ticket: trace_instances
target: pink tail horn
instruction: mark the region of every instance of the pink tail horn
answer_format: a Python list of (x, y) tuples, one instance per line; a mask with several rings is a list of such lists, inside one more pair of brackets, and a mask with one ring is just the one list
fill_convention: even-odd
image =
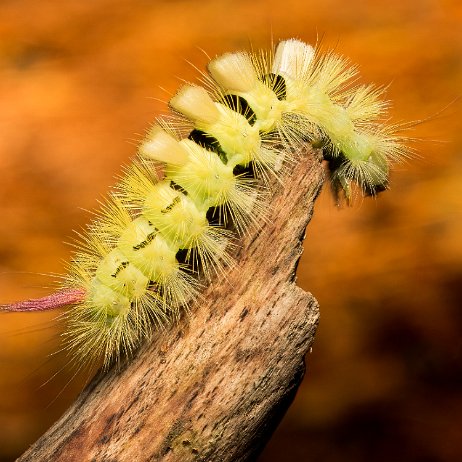
[(10, 304), (0, 305), (0, 311), (17, 312), (40, 311), (44, 311), (56, 309), (68, 305), (76, 304), (82, 301), (85, 296), (85, 291), (82, 289), (66, 289), (41, 298), (25, 300)]

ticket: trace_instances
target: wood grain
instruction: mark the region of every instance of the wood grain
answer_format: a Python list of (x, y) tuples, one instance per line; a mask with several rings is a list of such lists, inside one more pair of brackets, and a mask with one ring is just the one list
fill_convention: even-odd
[(313, 341), (319, 317), (317, 301), (295, 285), (295, 271), (301, 254), (305, 228), (312, 215), (314, 201), (323, 182), (323, 171), (318, 154), (307, 149), (291, 171), (284, 187), (274, 183), (268, 222), (256, 235), (246, 237), (238, 253), (236, 266), (205, 290), (202, 298), (179, 324), (162, 332), (120, 369), (97, 376), (56, 424), (17, 460), (22, 461), (245, 461), (253, 460), (260, 451), (290, 404), (304, 373), (304, 356)]

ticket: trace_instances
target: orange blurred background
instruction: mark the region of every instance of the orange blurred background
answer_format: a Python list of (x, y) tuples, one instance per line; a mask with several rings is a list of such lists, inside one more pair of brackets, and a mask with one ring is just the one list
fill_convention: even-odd
[[(0, 4), (0, 206), (0, 303), (46, 295), (53, 280), (46, 274), (61, 273), (71, 251), (72, 230), (81, 228), (92, 217), (90, 212), (134, 154), (136, 144), (155, 117), (166, 111), (165, 102), (183, 79), (192, 80), (199, 75), (186, 60), (203, 70), (209, 56), (238, 49), (268, 47), (272, 40), (295, 37), (314, 43), (319, 36), (325, 49), (333, 48), (360, 65), (362, 81), (388, 85), (394, 121), (430, 118), (408, 134), (422, 140), (414, 145), (422, 155), (393, 172), (391, 189), (375, 200), (367, 199), (350, 208), (336, 210), (327, 187), (318, 200), (298, 274), (299, 285), (315, 294), (321, 305), (321, 322), (312, 354), (307, 358), (308, 372), (295, 401), (259, 461), (462, 461), (462, 244), (462, 155), (461, 101), (462, 87), (462, 4), (459, 0), (287, 1), (91, 1), (3, 0)], [(1, 315), (0, 328), (0, 461), (11, 461), (56, 420), (82, 387), (82, 378), (72, 379), (72, 371), (61, 370), (66, 360), (59, 355), (48, 356), (59, 348), (59, 327), (54, 320), (56, 313)]]

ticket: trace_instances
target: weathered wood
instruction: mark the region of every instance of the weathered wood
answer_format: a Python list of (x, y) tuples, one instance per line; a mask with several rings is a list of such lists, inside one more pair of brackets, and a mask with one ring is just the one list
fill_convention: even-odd
[(315, 152), (307, 151), (291, 172), (283, 187), (275, 184), (269, 221), (258, 234), (245, 239), (237, 257), (237, 265), (227, 272), (227, 277), (213, 284), (203, 293), (203, 298), (177, 326), (165, 330), (140, 350), (133, 360), (118, 371), (114, 370), (95, 378), (61, 419), (22, 456), (19, 461), (211, 461), (247, 461), (255, 459), (290, 404), (304, 373), (304, 356), (313, 341), (318, 319), (318, 306), (314, 298), (295, 285), (295, 271), (302, 249), (305, 228), (312, 214), (313, 204), (321, 186), (323, 174), (319, 159)]

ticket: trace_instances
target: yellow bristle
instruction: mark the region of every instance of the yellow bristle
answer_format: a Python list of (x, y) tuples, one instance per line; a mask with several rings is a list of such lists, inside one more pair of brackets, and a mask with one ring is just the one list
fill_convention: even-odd
[(258, 80), (252, 61), (248, 54), (243, 52), (237, 53), (228, 53), (218, 57), (211, 61), (208, 66), (208, 70), (213, 78), (224, 90), (238, 92), (249, 92), (254, 88)]
[(158, 126), (155, 126), (150, 132), (144, 142), (140, 145), (139, 150), (140, 155), (147, 158), (166, 163), (176, 165), (183, 165), (187, 160), (187, 154), (175, 138), (168, 134)]
[(211, 124), (215, 123), (219, 117), (219, 112), (213, 101), (205, 89), (201, 87), (192, 85), (184, 85), (173, 98), (169, 102), (170, 107), (192, 121), (197, 121), (202, 123)]
[(276, 49), (272, 68), (272, 72), (283, 76), (286, 75), (292, 78), (303, 77), (308, 71), (313, 60), (315, 53), (314, 48), (307, 44), (295, 39), (290, 39), (279, 43)]

